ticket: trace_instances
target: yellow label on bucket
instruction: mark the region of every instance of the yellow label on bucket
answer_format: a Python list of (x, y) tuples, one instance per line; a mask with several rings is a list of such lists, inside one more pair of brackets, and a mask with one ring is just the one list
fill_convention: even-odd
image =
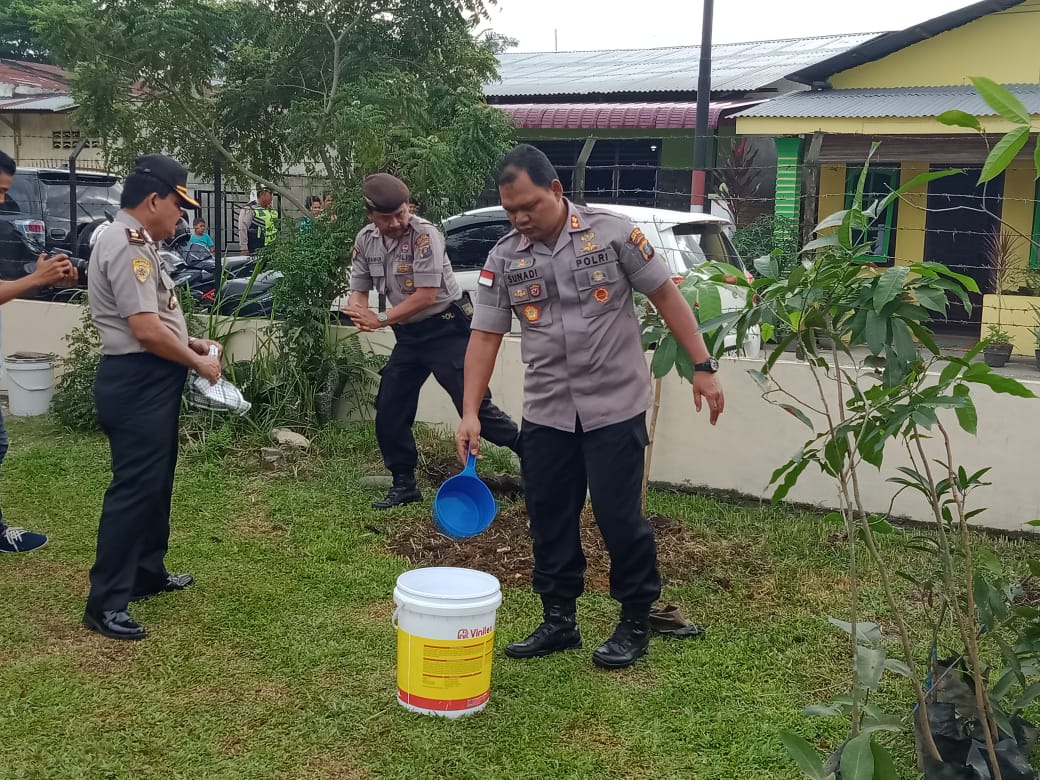
[(397, 659), (397, 678), (399, 691), (413, 704), (431, 709), (461, 709), (485, 701), (490, 687), (494, 640), (493, 630), (477, 638), (449, 640), (432, 639), (411, 635), (398, 628)]

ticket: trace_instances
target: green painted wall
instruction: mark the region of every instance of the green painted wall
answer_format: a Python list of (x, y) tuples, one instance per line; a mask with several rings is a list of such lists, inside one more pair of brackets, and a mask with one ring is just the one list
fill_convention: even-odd
[(775, 202), (775, 216), (785, 217), (796, 221), (800, 219), (802, 146), (804, 141), (799, 137), (778, 137), (774, 139), (777, 150), (777, 168)]

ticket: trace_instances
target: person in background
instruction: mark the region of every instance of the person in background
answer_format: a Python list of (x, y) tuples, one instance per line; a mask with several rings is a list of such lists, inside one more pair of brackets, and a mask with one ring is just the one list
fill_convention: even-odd
[[(64, 253), (47, 258), (46, 254), (40, 254), (33, 272), (19, 279), (8, 281), (0, 281), (0, 306), (39, 287), (72, 287), (78, 282), (78, 273)], [(48, 540), (46, 535), (7, 525), (0, 510), (0, 553), (19, 553), (28, 552), (42, 547)], [(10, 156), (0, 150), (0, 212), (11, 212), (16, 213), (20, 210), (18, 204), (7, 194), (16, 171), (16, 164)], [(9, 448), (9, 438), (0, 413), (0, 465)]]
[(323, 192), (323, 206), (327, 219), (332, 222), (336, 221), (337, 217), (333, 209), (333, 193), (329, 191)]
[(301, 231), (309, 230), (316, 219), (322, 215), (323, 211), (323, 200), (319, 196), (311, 195), (306, 198), (305, 205), (308, 215), (301, 219), (300, 224)]
[(256, 199), (251, 201), (240, 210), (238, 222), (238, 238), (241, 251), (251, 255), (274, 241), (277, 234), (278, 211), (272, 208), (273, 192), (269, 187), (259, 187)]
[(205, 246), (212, 255), (215, 251), (215, 246), (212, 237), (208, 234), (206, 221), (201, 217), (195, 219), (193, 225), (193, 232), (189, 240), (189, 244), (199, 244)]

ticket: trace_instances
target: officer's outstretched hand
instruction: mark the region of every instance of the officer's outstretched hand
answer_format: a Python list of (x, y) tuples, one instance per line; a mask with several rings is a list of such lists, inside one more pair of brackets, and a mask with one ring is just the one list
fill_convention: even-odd
[(724, 410), (725, 401), (723, 392), (716, 379), (716, 375), (708, 372), (695, 372), (693, 380), (693, 394), (696, 411), (700, 412), (702, 407), (702, 398), (707, 404), (710, 416), (709, 421), (711, 425), (715, 425), (719, 416)]
[(481, 425), (479, 419), (475, 416), (464, 416), (460, 422), (456, 437), (457, 453), (461, 463), (465, 464), (469, 454), (479, 455)]

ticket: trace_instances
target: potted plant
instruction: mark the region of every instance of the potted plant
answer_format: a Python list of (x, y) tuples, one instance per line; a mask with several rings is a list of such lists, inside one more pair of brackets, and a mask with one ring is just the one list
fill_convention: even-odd
[(1001, 367), (1005, 365), (1011, 354), (1012, 348), (1011, 336), (997, 325), (990, 325), (987, 332), (987, 336), (984, 342), (983, 356), (985, 364), (991, 367)]

